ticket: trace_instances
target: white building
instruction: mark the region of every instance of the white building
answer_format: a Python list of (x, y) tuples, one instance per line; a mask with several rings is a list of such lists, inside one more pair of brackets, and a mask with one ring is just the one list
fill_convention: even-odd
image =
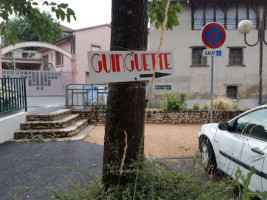
[[(221, 49), (223, 53), (222, 57), (214, 57), (214, 97), (219, 96), (225, 96), (239, 101), (239, 108), (251, 107), (254, 106), (259, 93), (259, 44), (253, 47), (248, 47), (244, 41), (244, 37), (237, 29), (237, 25), (241, 20), (248, 19), (252, 21), (253, 29), (247, 36), (248, 43), (253, 44), (257, 42), (258, 38), (258, 31), (256, 30), (259, 26), (261, 19), (266, 29), (267, 2), (262, 0), (182, 0), (178, 1), (184, 6), (184, 10), (179, 15), (179, 19), (180, 25), (171, 31), (166, 32), (164, 43), (162, 50), (172, 50), (174, 54), (175, 74), (173, 79), (157, 81), (154, 90), (154, 105), (159, 105), (161, 95), (165, 92), (161, 89), (165, 88), (178, 94), (182, 92), (186, 93), (190, 103), (197, 102), (201, 104), (206, 104), (210, 98), (211, 58), (202, 56), (202, 51), (206, 48), (201, 39), (201, 31), (205, 24), (212, 22), (217, 22), (224, 26), (226, 30), (226, 40)], [(149, 37), (149, 50), (157, 50), (160, 38), (161, 30), (157, 30), (152, 23), (150, 30)], [(267, 95), (267, 45), (263, 44), (263, 89), (262, 96)]]

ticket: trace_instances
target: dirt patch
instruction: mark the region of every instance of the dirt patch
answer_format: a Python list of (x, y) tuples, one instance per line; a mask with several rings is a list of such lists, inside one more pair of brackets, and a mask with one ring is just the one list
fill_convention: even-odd
[[(198, 148), (198, 132), (201, 126), (202, 125), (193, 125), (187, 124), (179, 125), (157, 124), (147, 124), (145, 132), (145, 155), (148, 156), (164, 157), (187, 156), (194, 156)], [(94, 127), (92, 131), (83, 139), (87, 142), (103, 145), (104, 143), (104, 125), (99, 125)]]

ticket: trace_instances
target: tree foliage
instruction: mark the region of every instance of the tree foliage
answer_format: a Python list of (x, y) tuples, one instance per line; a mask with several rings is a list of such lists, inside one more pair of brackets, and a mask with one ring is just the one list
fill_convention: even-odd
[[(27, 17), (19, 18), (17, 17), (9, 22), (8, 25), (10, 29), (13, 29), (17, 31), (17, 40), (14, 42), (32, 41), (36, 41), (51, 42), (59, 39), (63, 36), (61, 27), (60, 26), (59, 22), (57, 22), (53, 19), (49, 13), (45, 12), (41, 13), (45, 19), (50, 23), (50, 26), (52, 31), (51, 35), (48, 35), (48, 37), (40, 38), (40, 36), (36, 31), (36, 30), (32, 28), (30, 23), (30, 19), (26, 18)], [(5, 41), (5, 45), (9, 45), (10, 44)]]
[[(155, 25), (157, 29), (161, 27), (163, 23), (165, 15), (165, 10), (168, 0), (153, 0), (149, 2), (149, 16), (151, 23), (155, 23)], [(178, 3), (172, 3), (169, 8), (168, 13), (167, 30), (172, 30), (174, 27), (179, 25), (178, 16), (177, 14), (181, 12), (184, 9), (182, 5)]]
[(64, 21), (66, 19), (69, 23), (72, 16), (76, 20), (75, 14), (73, 10), (67, 6), (69, 4), (62, 3), (58, 4), (54, 2), (43, 1), (39, 0), (2, 0), (0, 3), (0, 17), (3, 21), (0, 23), (1, 33), (4, 36), (7, 43), (15, 43), (17, 39), (18, 30), (15, 29), (9, 26), (9, 16), (14, 14), (19, 17), (24, 17), (29, 20), (30, 25), (39, 36), (43, 40), (51, 41), (53, 38), (53, 32), (51, 26), (50, 20), (43, 15), (37, 6), (41, 6), (43, 7), (48, 6), (51, 10), (52, 13), (55, 13), (57, 18)]

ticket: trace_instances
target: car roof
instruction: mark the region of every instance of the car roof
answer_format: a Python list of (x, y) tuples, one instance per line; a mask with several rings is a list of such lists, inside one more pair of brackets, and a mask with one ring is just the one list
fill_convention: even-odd
[(230, 122), (227, 122), (230, 124), (234, 122), (232, 121), (234, 121), (238, 118), (247, 114), (254, 111), (262, 109), (267, 109), (267, 105), (262, 105), (257, 107), (256, 107), (246, 111), (239, 115), (228, 121)]

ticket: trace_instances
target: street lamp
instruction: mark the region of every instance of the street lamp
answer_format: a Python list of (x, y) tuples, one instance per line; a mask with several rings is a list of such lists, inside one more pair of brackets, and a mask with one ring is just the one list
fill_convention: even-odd
[(265, 32), (262, 19), (260, 22), (258, 30), (258, 39), (256, 43), (251, 45), (251, 44), (248, 43), (246, 39), (246, 34), (250, 32), (252, 29), (252, 25), (251, 21), (247, 20), (242, 20), (238, 25), (238, 31), (242, 34), (244, 34), (244, 40), (247, 45), (251, 47), (255, 46), (259, 43), (260, 43), (260, 47), (259, 64), (259, 105), (263, 104), (262, 103), (262, 72), (263, 54), (263, 41), (266, 46), (267, 44), (265, 40)]

